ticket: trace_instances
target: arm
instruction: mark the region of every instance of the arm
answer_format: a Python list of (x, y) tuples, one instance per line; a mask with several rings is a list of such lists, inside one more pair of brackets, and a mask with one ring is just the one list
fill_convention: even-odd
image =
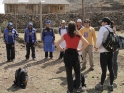
[(15, 36), (17, 39), (19, 35), (17, 31), (15, 29)]
[(86, 48), (89, 44), (87, 40), (82, 36), (80, 36), (82, 43), (83, 41), (83, 47), (82, 45), (81, 49), (78, 50), (78, 52), (80, 52)]
[(64, 39), (62, 36), (61, 39), (57, 41), (55, 45), (60, 51), (64, 51), (64, 50), (60, 45), (61, 42), (65, 40)]
[(24, 32), (24, 40), (26, 43), (26, 29)]
[(101, 46), (103, 39), (104, 32), (103, 34), (104, 30), (102, 27), (101, 27), (98, 34), (96, 44), (96, 48), (99, 48)]
[(55, 41), (55, 37), (54, 30), (52, 31), (53, 39), (53, 43)]
[(42, 41), (44, 42), (45, 33), (43, 28), (42, 35)]
[(96, 36), (94, 28), (93, 31), (93, 36), (94, 46), (95, 48), (96, 42)]

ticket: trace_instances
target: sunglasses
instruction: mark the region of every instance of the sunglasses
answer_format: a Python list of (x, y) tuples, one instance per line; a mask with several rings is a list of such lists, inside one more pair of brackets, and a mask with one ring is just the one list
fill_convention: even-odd
[(88, 22), (83, 22), (86, 23), (90, 23)]

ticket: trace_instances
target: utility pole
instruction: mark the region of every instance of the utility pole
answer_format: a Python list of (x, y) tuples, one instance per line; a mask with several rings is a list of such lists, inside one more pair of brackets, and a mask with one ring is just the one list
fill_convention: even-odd
[(16, 11), (17, 7), (16, 9), (17, 6), (17, 4), (14, 8), (15, 12), (14, 10), (15, 14), (15, 28), (17, 31), (17, 22)]
[(41, 42), (42, 40), (42, 2), (40, 2), (40, 25), (41, 37)]
[(86, 0), (82, 0), (82, 19), (84, 22), (85, 18), (85, 10), (84, 1)]
[(42, 40), (42, 3), (46, 2), (44, 1), (46, 0), (40, 0), (39, 4), (40, 6), (40, 25), (41, 37), (41, 42)]

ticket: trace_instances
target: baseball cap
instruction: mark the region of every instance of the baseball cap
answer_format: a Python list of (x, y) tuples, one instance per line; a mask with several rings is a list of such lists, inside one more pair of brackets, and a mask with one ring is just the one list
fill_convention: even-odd
[(109, 25), (111, 22), (111, 21), (109, 17), (105, 17), (101, 20), (99, 21), (102, 22), (107, 22)]
[(80, 19), (78, 19), (77, 22), (82, 22), (82, 20)]
[(52, 22), (50, 20), (46, 20), (46, 24), (50, 24)]
[(34, 23), (30, 22), (29, 21), (28, 26), (33, 26), (33, 24)]
[(66, 23), (65, 20), (62, 20), (61, 23)]
[(12, 22), (8, 22), (8, 26), (12, 26), (13, 25)]

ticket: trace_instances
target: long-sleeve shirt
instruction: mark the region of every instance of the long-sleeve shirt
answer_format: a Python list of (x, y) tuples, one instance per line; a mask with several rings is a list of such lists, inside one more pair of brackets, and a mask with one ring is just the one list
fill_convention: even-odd
[(84, 35), (84, 37), (89, 43), (89, 45), (93, 45), (92, 39), (94, 41), (94, 45), (96, 45), (96, 38), (95, 29), (93, 27), (89, 27), (89, 28), (84, 27), (80, 29), (80, 31), (82, 35), (83, 37)]
[[(99, 48), (99, 51), (100, 53), (105, 52), (109, 52), (102, 46), (102, 42), (106, 42), (105, 41), (109, 33), (109, 31), (107, 29), (108, 28), (112, 33), (113, 31), (112, 27), (111, 29), (109, 25), (104, 25), (106, 26), (102, 26), (100, 29), (97, 37), (96, 48)], [(107, 28), (106, 28), (106, 27), (107, 27)]]

